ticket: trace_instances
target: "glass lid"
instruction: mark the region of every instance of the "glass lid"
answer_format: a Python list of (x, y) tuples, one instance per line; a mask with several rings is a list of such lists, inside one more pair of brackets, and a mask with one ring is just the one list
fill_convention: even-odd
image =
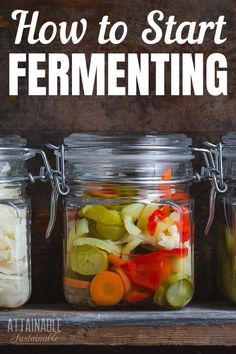
[(113, 145), (120, 144), (140, 146), (151, 146), (155, 147), (160, 146), (188, 146), (192, 144), (192, 140), (183, 134), (153, 134), (127, 133), (118, 132), (110, 134), (109, 132), (104, 132), (100, 133), (75, 133), (64, 139), (65, 145), (69, 147), (78, 147), (91, 146), (99, 144), (106, 144)]
[(12, 147), (24, 147), (26, 144), (26, 140), (22, 138), (18, 135), (2, 136), (0, 134), (0, 146), (3, 147), (7, 146)]
[(232, 160), (236, 160), (236, 132), (232, 132), (222, 137), (223, 149), (223, 158), (226, 159)]
[[(172, 172), (171, 181), (192, 180), (192, 161), (194, 157), (191, 146), (192, 140), (183, 134), (165, 134), (115, 133), (75, 133), (64, 139), (65, 176), (67, 180), (76, 180), (91, 181), (100, 180), (114, 182), (130, 183), (161, 180), (165, 169), (171, 167)], [(57, 150), (55, 153), (59, 158), (61, 153)]]
[(229, 180), (236, 180), (236, 132), (232, 132), (222, 137), (223, 148), (222, 152), (223, 158), (223, 171), (226, 179)]
[(28, 171), (25, 162), (35, 156), (35, 151), (30, 149), (26, 148), (26, 140), (17, 135), (11, 135), (9, 136), (0, 136), (0, 184), (9, 183), (19, 182), (23, 181), (28, 180)]
[(22, 138), (18, 135), (11, 135), (7, 136), (0, 136), (0, 161), (19, 160), (25, 161), (35, 156), (34, 150), (30, 150), (25, 147), (26, 145), (26, 140)]
[(232, 132), (228, 134), (223, 136), (222, 139), (223, 144), (227, 145), (228, 146), (235, 146), (236, 149), (236, 132)]
[(144, 158), (157, 160), (160, 154), (160, 159), (167, 158), (177, 160), (190, 160), (194, 159), (191, 149), (192, 140), (183, 134), (150, 134), (128, 133), (116, 133), (112, 134), (106, 133), (75, 133), (64, 139), (65, 149), (65, 159), (79, 161), (86, 159), (95, 159), (99, 156), (103, 156), (112, 159), (140, 159)]

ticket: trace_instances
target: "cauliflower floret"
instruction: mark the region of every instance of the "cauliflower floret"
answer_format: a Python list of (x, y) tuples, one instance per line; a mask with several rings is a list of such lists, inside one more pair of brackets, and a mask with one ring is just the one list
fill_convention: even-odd
[(27, 274), (23, 276), (19, 276), (0, 274), (0, 307), (5, 307), (14, 308), (20, 306), (26, 302), (28, 298), (30, 291), (30, 286), (28, 278), (28, 274)]
[(160, 246), (166, 249), (171, 249), (175, 248), (175, 239), (173, 237), (165, 235), (166, 234), (162, 233), (159, 236), (159, 243), (158, 241), (159, 246)]
[(28, 255), (27, 236), (27, 212), (26, 208), (17, 210), (13, 207), (8, 205), (0, 204), (0, 307), (17, 307), (27, 300), (29, 293), (29, 268), (27, 256)]
[(159, 222), (158, 222), (155, 233), (156, 236), (160, 235), (162, 233), (166, 232), (167, 228), (168, 230), (169, 224), (166, 222), (161, 221)]
[(174, 224), (175, 225), (170, 225), (168, 228), (168, 233), (171, 235), (177, 233), (178, 233), (178, 229), (176, 225)]
[(172, 212), (169, 216), (170, 220), (172, 220), (174, 222), (179, 222), (180, 218), (180, 214), (176, 212)]
[(161, 233), (165, 232), (165, 233), (170, 231), (168, 231), (171, 226), (174, 226), (176, 229), (177, 232), (177, 226), (174, 224), (180, 220), (180, 215), (176, 212), (172, 212), (171, 214), (162, 221), (159, 221), (156, 228), (155, 235), (159, 236)]
[(160, 233), (159, 237), (158, 238), (158, 243), (160, 246), (165, 248), (168, 249), (178, 248), (180, 245), (180, 235), (178, 231), (178, 229), (176, 225), (170, 225), (167, 230), (168, 234), (163, 233), (165, 232)]
[(178, 248), (180, 247), (180, 236), (178, 232), (174, 233), (173, 232), (171, 236), (175, 241), (175, 247)]

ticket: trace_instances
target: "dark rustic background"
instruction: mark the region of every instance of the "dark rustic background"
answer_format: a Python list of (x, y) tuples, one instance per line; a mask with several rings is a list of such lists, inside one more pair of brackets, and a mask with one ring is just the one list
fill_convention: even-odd
[[(235, 70), (236, 62), (235, 42), (236, 38), (236, 0), (174, 0), (170, 1), (132, 0), (125, 1), (117, 0), (108, 1), (90, 0), (48, 0), (40, 1), (32, 0), (0, 1), (0, 134), (19, 134), (28, 139), (29, 146), (40, 147), (46, 142), (60, 143), (64, 137), (72, 132), (90, 130), (154, 132), (183, 132), (192, 137), (195, 145), (199, 145), (202, 140), (209, 139), (216, 143), (224, 133), (236, 130)], [(206, 94), (202, 97), (172, 97), (167, 95), (163, 97), (156, 97), (153, 90), (149, 97), (82, 97), (27, 97), (27, 80), (21, 80), (20, 95), (16, 97), (8, 97), (8, 54), (14, 52), (62, 52), (66, 53), (79, 52), (110, 52), (204, 52), (206, 56), (214, 52), (221, 52), (227, 56), (229, 65), (229, 93), (227, 97), (213, 97)], [(60, 226), (59, 222), (53, 236), (49, 241), (45, 241), (44, 235), (48, 219), (49, 193), (47, 185), (38, 185), (30, 187), (33, 203), (32, 257), (33, 275), (33, 283), (32, 302), (57, 302), (64, 301), (61, 283), (62, 254)], [(228, 23), (224, 33), (228, 38), (226, 43), (216, 46), (210, 33), (202, 46), (184, 46), (172, 45), (167, 47), (161, 43), (154, 46), (145, 45), (140, 38), (141, 31), (146, 27), (146, 15), (153, 9), (161, 9), (166, 16), (176, 15), (178, 21), (216, 21), (220, 15), (225, 15)], [(70, 23), (84, 17), (88, 20), (88, 32), (81, 44), (62, 46), (57, 39), (53, 44), (45, 46), (36, 45), (28, 46), (24, 38), (22, 45), (14, 46), (16, 24), (10, 17), (12, 11), (17, 8), (40, 11), (40, 23), (51, 20), (57, 23), (65, 20)], [(207, 219), (208, 195), (208, 185), (203, 186), (193, 186), (196, 199), (196, 299), (209, 300), (219, 297), (216, 291), (216, 257), (215, 253), (216, 233), (218, 226), (216, 221), (209, 237), (204, 237), (203, 230)], [(112, 21), (125, 20), (129, 28), (127, 39), (119, 46), (108, 45), (102, 46), (97, 44), (98, 23), (106, 13)], [(37, 172), (38, 163), (33, 163), (31, 168)]]

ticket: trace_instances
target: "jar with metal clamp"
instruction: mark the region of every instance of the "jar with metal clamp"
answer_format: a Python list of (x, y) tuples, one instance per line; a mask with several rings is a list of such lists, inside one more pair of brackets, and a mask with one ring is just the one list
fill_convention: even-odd
[(219, 200), (217, 213), (219, 222), (218, 227), (218, 285), (219, 289), (226, 298), (235, 303), (236, 303), (236, 133), (231, 133), (222, 137), (222, 153), (219, 157), (219, 163), (222, 163), (223, 167), (223, 176), (228, 188), (227, 192), (219, 195), (218, 200)]
[(26, 187), (29, 180), (33, 181), (36, 179), (44, 179), (44, 176), (34, 177), (28, 173), (26, 166), (26, 161), (38, 154), (46, 161), (46, 157), (43, 152), (38, 150), (25, 148), (26, 141), (18, 136), (9, 136), (5, 137), (0, 137), (0, 308), (16, 308), (24, 304), (29, 298), (31, 291), (31, 269), (30, 246), (30, 226), (31, 222), (30, 205), (30, 201), (26, 193)]
[(58, 171), (51, 171), (51, 179), (53, 187), (51, 207), (51, 217), (47, 237), (49, 236), (55, 222), (56, 206), (59, 194), (64, 195), (64, 290), (67, 301), (78, 309), (134, 307), (145, 308), (149, 307), (178, 309), (184, 306), (191, 300), (194, 290), (193, 251), (193, 200), (190, 194), (191, 183), (197, 179), (193, 173), (192, 162), (194, 158), (191, 146), (191, 140), (182, 134), (164, 135), (120, 134), (71, 134), (60, 147), (49, 146), (55, 150)]

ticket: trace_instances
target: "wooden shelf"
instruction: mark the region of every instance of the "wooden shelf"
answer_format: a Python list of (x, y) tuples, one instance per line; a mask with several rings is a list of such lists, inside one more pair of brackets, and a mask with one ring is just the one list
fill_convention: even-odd
[[(107, 311), (82, 312), (73, 310), (69, 305), (63, 304), (54, 304), (40, 305), (34, 304), (28, 305), (20, 309), (10, 311), (6, 310), (0, 311), (0, 345), (10, 344), (17, 345), (35, 344), (70, 345), (110, 345), (114, 346), (123, 345), (147, 346), (158, 345), (207, 346), (236, 346), (236, 307), (231, 306), (223, 303), (193, 303), (193, 304), (179, 311), (121, 311), (117, 312)], [(31, 332), (21, 331), (21, 322), (25, 327), (26, 323), (31, 324), (33, 320), (41, 320), (40, 324), (47, 322), (45, 320), (53, 321), (59, 320), (60, 326), (60, 333)], [(15, 325), (17, 319), (18, 331), (12, 331), (12, 327), (8, 328), (9, 324)], [(14, 340), (18, 337), (18, 341)]]

